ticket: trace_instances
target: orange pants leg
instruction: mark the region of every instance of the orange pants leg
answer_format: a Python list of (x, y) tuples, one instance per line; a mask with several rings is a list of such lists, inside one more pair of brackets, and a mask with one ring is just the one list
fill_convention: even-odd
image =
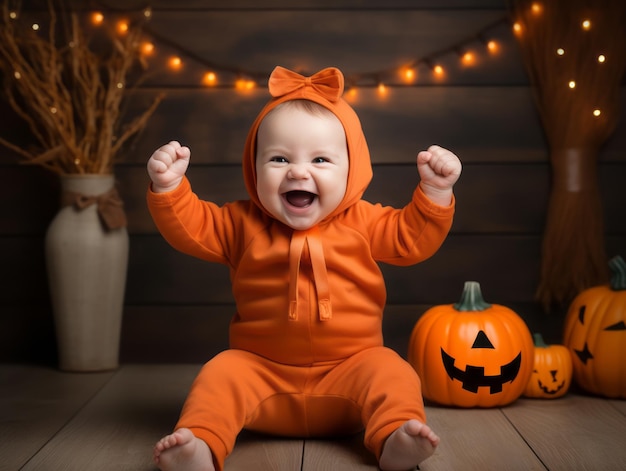
[[(269, 398), (286, 395), (298, 394), (304, 384), (306, 373), (301, 380), (279, 370), (285, 365), (276, 364), (256, 355), (240, 350), (228, 350), (219, 354), (204, 365), (193, 383), (182, 410), (176, 429), (184, 427), (190, 429), (196, 437), (205, 441), (211, 449), (217, 471), (222, 470), (225, 458), (232, 450), (238, 434), (247, 424), (253, 421), (260, 404), (266, 402)], [(273, 420), (278, 421), (280, 415)]]
[(412, 367), (395, 352), (385, 347), (375, 347), (363, 351), (354, 355), (341, 363), (328, 372), (310, 392), (314, 396), (343, 396), (358, 405), (361, 411), (361, 419), (365, 427), (364, 445), (379, 459), (386, 439), (391, 433), (408, 420), (416, 419), (425, 424), (426, 419), (422, 396), (420, 379)]
[(232, 451), (238, 433), (244, 428), (286, 436), (323, 436), (353, 433), (365, 427), (365, 444), (379, 459), (386, 438), (405, 421), (414, 418), (424, 422), (425, 418), (419, 379), (413, 369), (392, 350), (382, 347), (368, 349), (342, 361), (309, 366), (292, 366), (275, 363), (250, 353), (237, 350), (229, 350), (218, 355), (205, 365), (192, 385), (176, 428), (186, 427), (208, 444), (212, 451), (216, 468), (221, 471), (226, 456)]

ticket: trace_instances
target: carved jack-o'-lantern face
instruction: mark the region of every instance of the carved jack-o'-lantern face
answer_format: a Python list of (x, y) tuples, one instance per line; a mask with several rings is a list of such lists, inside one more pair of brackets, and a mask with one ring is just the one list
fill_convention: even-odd
[(549, 376), (546, 375), (547, 370), (540, 370), (534, 369), (533, 372), (534, 376), (531, 376), (531, 383), (533, 379), (536, 375), (536, 384), (538, 389), (544, 394), (556, 397), (565, 389), (566, 380), (556, 376), (560, 372), (557, 370), (549, 370)]
[(581, 387), (590, 392), (608, 397), (619, 398), (626, 398), (626, 369), (623, 365), (626, 354), (626, 263), (619, 255), (608, 262), (613, 273), (610, 286), (599, 286), (588, 289), (580, 293), (571, 304), (565, 320), (564, 343), (571, 352), (574, 369), (574, 378)]
[(535, 341), (533, 373), (524, 392), (524, 396), (529, 397), (551, 399), (560, 397), (566, 394), (570, 386), (572, 378), (572, 362), (570, 354), (567, 348), (562, 345), (547, 345), (540, 334), (534, 334)]
[[(509, 383), (515, 380), (519, 372), (521, 361), (521, 352), (517, 354), (514, 359), (507, 363), (499, 365), (499, 372), (491, 375), (485, 374), (485, 366), (466, 364), (464, 371), (455, 366), (456, 359), (444, 351), (441, 347), (442, 362), (447, 373), (451, 380), (457, 380), (461, 382), (463, 389), (477, 394), (479, 387), (488, 387), (490, 395), (501, 392), (505, 383)], [(479, 330), (477, 335), (470, 349), (491, 349), (495, 350), (495, 348), (483, 330)]]
[(422, 379), (422, 390), (424, 397), (439, 404), (463, 407), (492, 407), (504, 405), (514, 401), (522, 394), (532, 371), (533, 347), (531, 335), (522, 319), (513, 311), (503, 306), (487, 304), (483, 301), (478, 283), (467, 282), (461, 301), (454, 305), (436, 306), (430, 309), (419, 319), (413, 331), (409, 348), (408, 359)]

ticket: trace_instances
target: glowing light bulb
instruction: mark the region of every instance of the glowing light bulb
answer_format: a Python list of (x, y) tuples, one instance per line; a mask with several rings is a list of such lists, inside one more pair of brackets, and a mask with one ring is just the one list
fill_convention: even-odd
[(125, 20), (121, 20), (117, 23), (116, 28), (118, 32), (118, 33), (123, 35), (127, 33), (129, 28), (129, 25), (127, 21)]
[(51, 106), (50, 111), (52, 114), (56, 114), (57, 112), (58, 111), (56, 107), (52, 107)]
[(168, 64), (169, 68), (176, 71), (180, 70), (182, 67), (182, 61), (180, 57), (176, 56), (171, 56), (168, 62)]
[(601, 110), (599, 109), (594, 109), (593, 114), (594, 117), (599, 117), (601, 114)]
[(18, 15), (17, 12), (13, 11), (12, 10), (9, 14), (10, 19), (17, 19)]
[(531, 10), (534, 15), (540, 15), (543, 11), (543, 6), (541, 3), (537, 2), (533, 2), (531, 6)]
[(606, 57), (602, 54), (600, 54), (597, 59), (599, 63), (604, 63), (606, 61)]
[(124, 87), (124, 83), (122, 82), (118, 82), (116, 85), (117, 88), (119, 89), (123, 89)]
[(499, 47), (498, 43), (494, 40), (490, 40), (487, 44), (487, 48), (490, 53), (494, 54), (498, 52)]
[(217, 82), (217, 77), (215, 73), (213, 72), (208, 72), (204, 75), (203, 79), (203, 83), (206, 85), (211, 86), (215, 86)]
[(462, 61), (465, 65), (469, 66), (474, 64), (475, 60), (475, 55), (470, 51), (464, 53), (462, 57)]
[(144, 9), (143, 13), (145, 18), (150, 19), (152, 15), (152, 9), (149, 7), (148, 7)]
[(576, 82), (572, 80), (570, 81), (569, 81), (568, 85), (570, 89), (574, 89), (576, 86)]
[(585, 19), (581, 24), (583, 30), (589, 30), (591, 27), (591, 21), (587, 19)]
[(513, 30), (516, 35), (521, 35), (522, 33), (522, 27), (520, 23), (519, 22), (515, 22), (513, 25)]
[(143, 41), (140, 47), (140, 49), (141, 53), (147, 56), (152, 55), (154, 51), (154, 44), (148, 41)]
[(440, 65), (438, 64), (433, 67), (433, 72), (436, 76), (441, 77), (443, 76), (445, 72), (443, 67)]
[(248, 91), (254, 88), (255, 86), (255, 81), (241, 78), (236, 80), (235, 84), (235, 88), (238, 90), (243, 91)]
[(103, 23), (104, 19), (104, 15), (100, 12), (93, 12), (91, 16), (91, 21), (93, 25), (99, 25)]
[(388, 92), (388, 88), (386, 87), (384, 83), (379, 83), (377, 87), (377, 92), (380, 97), (383, 97), (387, 96)]
[(414, 69), (409, 67), (407, 67), (402, 70), (401, 74), (403, 78), (406, 82), (410, 83), (414, 81), (416, 76), (416, 73)]
[(38, 31), (40, 27), (39, 26), (37, 23), (33, 23), (35, 24), (31, 24), (33, 25), (31, 26), (34, 31)]
[(562, 48), (558, 48), (556, 51), (557, 55), (562, 56), (565, 54), (565, 50)]
[(19, 71), (15, 71), (14, 74), (14, 78), (18, 80), (21, 79), (21, 73)]

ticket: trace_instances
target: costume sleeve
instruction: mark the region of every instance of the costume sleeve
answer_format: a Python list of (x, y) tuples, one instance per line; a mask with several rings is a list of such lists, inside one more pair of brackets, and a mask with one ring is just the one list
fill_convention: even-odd
[(149, 210), (158, 229), (168, 243), (181, 252), (206, 260), (229, 265), (229, 235), (234, 232), (231, 213), (226, 207), (220, 207), (213, 203), (201, 200), (192, 191), (189, 181), (185, 177), (180, 185), (172, 191), (164, 193), (156, 193), (149, 189), (147, 193), (147, 201)]
[(368, 226), (372, 255), (375, 260), (395, 265), (411, 265), (422, 261), (433, 255), (440, 247), (444, 241), (452, 225), (455, 204), (454, 197), (450, 206), (444, 207), (431, 202), (418, 185), (413, 194), (412, 201), (402, 209), (398, 209), (377, 205), (373, 207), (373, 217)]

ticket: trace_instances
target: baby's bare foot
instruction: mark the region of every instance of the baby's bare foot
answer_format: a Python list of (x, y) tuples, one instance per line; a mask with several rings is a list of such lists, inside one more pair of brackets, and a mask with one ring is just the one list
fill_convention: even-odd
[(433, 454), (440, 441), (439, 437), (426, 425), (416, 420), (409, 420), (391, 434), (385, 443), (380, 459), (379, 465), (382, 470), (391, 471), (403, 471), (411, 469)]
[(212, 454), (209, 448), (205, 442), (195, 437), (189, 429), (183, 428), (177, 430), (173, 433), (164, 437), (155, 445), (153, 459), (158, 468), (163, 471), (215, 471), (212, 458)]

